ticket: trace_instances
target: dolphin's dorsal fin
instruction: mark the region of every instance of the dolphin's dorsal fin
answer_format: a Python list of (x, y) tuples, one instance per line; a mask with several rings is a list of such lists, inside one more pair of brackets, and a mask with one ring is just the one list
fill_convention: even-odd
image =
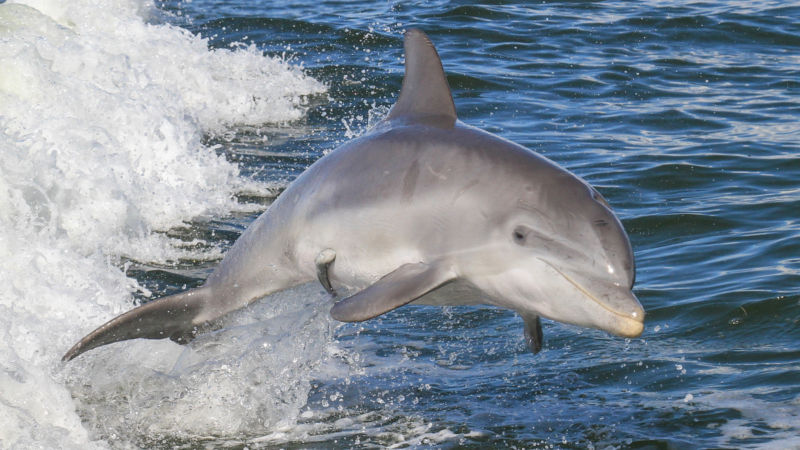
[(417, 29), (409, 29), (405, 34), (404, 48), (405, 52), (405, 74), (399, 97), (386, 118), (390, 120), (401, 117), (442, 116), (455, 121), (457, 117), (452, 95), (438, 54), (434, 46), (425, 33)]

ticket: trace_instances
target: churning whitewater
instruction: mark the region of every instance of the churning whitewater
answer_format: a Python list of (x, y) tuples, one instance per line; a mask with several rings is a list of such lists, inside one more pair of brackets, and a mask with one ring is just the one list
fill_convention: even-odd
[[(0, 448), (46, 447), (84, 448), (99, 435), (92, 432), (93, 414), (100, 414), (90, 398), (82, 397), (81, 386), (94, 385), (91, 395), (127, 396), (124, 392), (102, 392), (107, 377), (136, 379), (124, 359), (112, 361), (101, 371), (79, 365), (62, 370), (54, 350), (75, 339), (84, 326), (131, 308), (133, 291), (146, 296), (148, 291), (123, 273), (123, 261), (144, 261), (158, 265), (183, 258), (214, 259), (221, 253), (213, 247), (197, 250), (160, 233), (191, 219), (253, 208), (234, 201), (236, 192), (265, 192), (265, 187), (240, 176), (239, 169), (203, 142), (203, 135), (223, 132), (228, 126), (290, 121), (302, 117), (306, 98), (325, 91), (325, 87), (280, 59), (266, 57), (253, 47), (211, 50), (206, 40), (160, 20), (163, 14), (148, 1), (77, 2), (7, 2), (0, 4), (0, 227), (0, 415)], [(134, 365), (156, 378), (163, 368), (148, 368), (147, 359)], [(122, 412), (115, 420), (128, 421), (131, 413)], [(169, 412), (162, 411), (159, 421), (170, 420)], [(148, 414), (145, 406), (135, 417)]]

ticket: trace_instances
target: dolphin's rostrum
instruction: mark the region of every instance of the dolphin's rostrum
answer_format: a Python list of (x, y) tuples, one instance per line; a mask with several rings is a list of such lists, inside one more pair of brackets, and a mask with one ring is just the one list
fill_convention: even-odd
[(635, 271), (633, 253), (624, 228), (601, 195), (587, 183), (547, 159), (519, 145), (459, 122), (451, 94), (437, 51), (423, 32), (411, 29), (405, 34), (406, 69), (400, 96), (386, 118), (363, 137), (349, 141), (312, 165), (243, 233), (202, 287), (144, 304), (108, 322), (81, 340), (63, 356), (67, 361), (92, 348), (131, 338), (189, 340), (200, 326), (274, 292), (315, 280), (339, 299), (330, 312), (339, 321), (364, 321), (411, 302), (438, 305), (490, 304), (518, 311), (525, 321), (526, 343), (535, 352), (543, 345), (540, 317), (600, 329), (624, 337), (638, 336), (643, 330), (644, 311), (631, 291)]

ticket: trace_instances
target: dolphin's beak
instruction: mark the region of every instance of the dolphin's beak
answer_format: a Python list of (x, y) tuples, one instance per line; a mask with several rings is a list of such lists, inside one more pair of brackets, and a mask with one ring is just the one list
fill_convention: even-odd
[(627, 287), (616, 283), (603, 280), (596, 280), (577, 273), (568, 272), (548, 263), (554, 269), (578, 290), (590, 300), (612, 314), (607, 316), (607, 320), (597, 324), (598, 328), (621, 337), (637, 337), (643, 333), (645, 312), (638, 300), (631, 290)]

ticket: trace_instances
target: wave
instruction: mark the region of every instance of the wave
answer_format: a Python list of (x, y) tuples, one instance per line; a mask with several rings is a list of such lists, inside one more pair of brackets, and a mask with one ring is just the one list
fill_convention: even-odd
[(95, 326), (133, 306), (132, 293), (149, 294), (134, 280), (126, 276), (120, 262), (125, 259), (162, 263), (187, 256), (198, 259), (219, 258), (220, 250), (180, 249), (163, 231), (195, 218), (217, 216), (249, 208), (235, 201), (237, 192), (265, 189), (247, 178), (203, 139), (234, 126), (293, 122), (304, 116), (307, 97), (325, 92), (325, 86), (282, 59), (265, 56), (252, 45), (210, 50), (206, 39), (164, 22), (162, 13), (146, 0), (62, 1), (10, 2), (0, 3), (0, 230), (0, 431), (3, 446), (79, 448), (104, 445), (84, 423), (91, 409), (77, 387), (83, 383), (102, 383), (84, 362), (65, 368), (59, 362), (62, 351)]

